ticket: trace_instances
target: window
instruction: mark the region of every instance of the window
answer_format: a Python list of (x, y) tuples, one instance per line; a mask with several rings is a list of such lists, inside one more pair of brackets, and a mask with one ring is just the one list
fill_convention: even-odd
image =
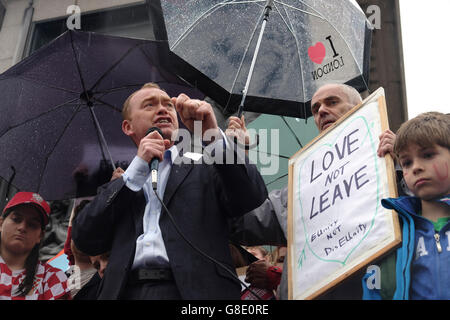
[(0, 31), (2, 28), (3, 22), (6, 10), (6, 9), (3, 3), (1, 1), (0, 3)]
[[(86, 13), (81, 12), (81, 31), (89, 31), (118, 36), (148, 39), (154, 39), (152, 24), (149, 17), (149, 10), (147, 2), (142, 4), (124, 7), (105, 9), (101, 11)], [(56, 38), (67, 30), (66, 22), (68, 17), (64, 17), (59, 19), (35, 23), (32, 28), (31, 35), (23, 56), (27, 56), (33, 52)]]

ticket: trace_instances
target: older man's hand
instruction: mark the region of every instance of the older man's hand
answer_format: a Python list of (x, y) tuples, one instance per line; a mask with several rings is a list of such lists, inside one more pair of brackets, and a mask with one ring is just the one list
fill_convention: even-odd
[(227, 128), (225, 132), (226, 135), (237, 139), (238, 142), (245, 145), (249, 145), (249, 135), (247, 129), (245, 125), (245, 120), (244, 115), (242, 115), (240, 120), (238, 117), (232, 116), (229, 119), (228, 127)]
[(383, 157), (387, 154), (389, 153), (393, 158), (394, 156), (394, 152), (393, 150), (396, 138), (396, 136), (392, 131), (388, 130), (386, 130), (379, 136), (379, 140), (380, 140), (378, 148), (377, 153), (379, 157)]

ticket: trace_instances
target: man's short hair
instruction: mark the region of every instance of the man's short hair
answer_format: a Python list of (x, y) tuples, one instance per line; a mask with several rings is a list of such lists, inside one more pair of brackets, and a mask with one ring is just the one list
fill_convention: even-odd
[(353, 106), (360, 104), (363, 100), (359, 92), (353, 87), (345, 84), (339, 83), (329, 83), (324, 85), (323, 85), (316, 90), (316, 93), (321, 89), (325, 87), (331, 86), (335, 86), (341, 89), (343, 93), (347, 96), (348, 100), (348, 104), (349, 103)]
[(355, 106), (362, 102), (362, 98), (360, 94), (355, 88), (345, 84), (340, 84), (340, 85), (347, 96), (349, 100), (350, 103), (354, 106)]
[(129, 115), (130, 101), (133, 96), (139, 91), (146, 88), (154, 88), (162, 90), (158, 84), (151, 82), (147, 83), (146, 83), (138, 90), (133, 92), (126, 100), (123, 105), (122, 114), (123, 120), (127, 120), (129, 119)]
[(450, 116), (439, 112), (427, 112), (419, 115), (414, 118), (409, 120), (401, 125), (396, 135), (396, 140), (394, 146), (394, 152), (397, 156), (403, 151), (412, 143), (422, 146), (431, 146), (435, 144), (450, 150)]

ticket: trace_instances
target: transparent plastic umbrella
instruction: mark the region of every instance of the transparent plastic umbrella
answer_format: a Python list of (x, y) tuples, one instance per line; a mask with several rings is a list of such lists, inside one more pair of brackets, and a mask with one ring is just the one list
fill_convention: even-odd
[(352, 0), (238, 0), (151, 0), (156, 39), (168, 40), (171, 55), (170, 66), (180, 75), (222, 106), (224, 113), (233, 114), (241, 104), (248, 111), (304, 118), (311, 116), (309, 104), (313, 94), (322, 84), (333, 82), (350, 84), (360, 91), (368, 89), (371, 31), (371, 26), (360, 7)]

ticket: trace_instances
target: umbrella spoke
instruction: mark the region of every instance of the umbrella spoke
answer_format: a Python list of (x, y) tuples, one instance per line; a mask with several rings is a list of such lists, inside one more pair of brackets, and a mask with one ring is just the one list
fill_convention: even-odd
[[(184, 86), (193, 87), (190, 83), (181, 77), (177, 75), (171, 74), (166, 70), (162, 67), (159, 71), (160, 76), (166, 81), (156, 80), (152, 80), (153, 83), (160, 84), (174, 84), (172, 83), (174, 82), (169, 79), (175, 76)], [(145, 51), (141, 49), (142, 54), (149, 60), (152, 65), (155, 64), (153, 60), (146, 51)]]
[(227, 4), (227, 2), (222, 2), (215, 5), (208, 10), (195, 20), (193, 22), (187, 29), (184, 33), (180, 35), (180, 37), (176, 40), (175, 40), (171, 49), (175, 49), (179, 42), (180, 42), (192, 31), (202, 18), (206, 17), (217, 10), (223, 6)]
[(267, 184), (266, 182), (266, 186), (270, 186), (269, 185), (278, 181), (286, 177), (287, 175), (288, 177), (288, 173), (287, 173), (279, 177), (277, 177), (277, 178), (273, 180), (268, 182)]
[(210, 15), (222, 7), (228, 5), (240, 4), (251, 3), (257, 3), (266, 2), (266, 0), (255, 0), (253, 1), (249, 0), (247, 1), (235, 1), (237, 2), (232, 1), (228, 2), (226, 1), (219, 3), (215, 5), (209, 9), (199, 17), (193, 21), (193, 22), (183, 34), (176, 40), (175, 40), (171, 49), (175, 49), (179, 42), (180, 42), (198, 25), (202, 19)]
[(38, 182), (39, 180), (38, 187), (38, 192), (39, 192), (41, 184), (43, 180), (44, 179), (42, 179), (46, 169), (48, 161), (51, 155), (62, 138), (67, 129), (72, 122), (75, 117), (82, 106), (82, 104), (79, 104), (77, 109), (72, 113), (72, 115), (65, 125), (62, 131), (62, 132), (56, 141), (53, 147), (47, 154), (44, 160), (44, 163), (42, 171), (40, 172)]
[(295, 133), (295, 132), (291, 127), (286, 120), (284, 116), (281, 116), (282, 119), (286, 125), (293, 135), (295, 139), (301, 148), (303, 148), (303, 145), (302, 144)]
[[(235, 78), (232, 83), (231, 90), (229, 91), (233, 92), (238, 78), (241, 71), (242, 67), (244, 63), (245, 58), (249, 50), (250, 45), (254, 37), (257, 30), (258, 26), (256, 23), (253, 31), (242, 56), (242, 58), (236, 73)], [(228, 108), (229, 102), (231, 98), (231, 96), (230, 96), (228, 101), (224, 110), (224, 113)]]
[(109, 107), (115, 111), (120, 112), (122, 112), (122, 110), (113, 105), (112, 105), (109, 103), (104, 101), (99, 98), (93, 97), (93, 100), (100, 103), (101, 104), (106, 106)]
[(366, 89), (370, 94), (370, 91), (367, 83), (365, 79), (362, 75), (363, 75), (363, 71), (361, 66), (359, 65), (358, 61), (355, 56), (355, 55), (348, 42), (347, 39), (344, 38), (341, 33), (332, 23), (327, 20), (328, 24), (329, 22), (330, 24), (341, 37), (344, 42), (346, 45), (352, 57), (357, 68), (361, 75), (360, 78), (362, 79)]
[[(91, 92), (94, 94), (98, 94), (105, 95), (111, 93), (118, 92), (116, 91), (126, 90), (134, 87), (135, 88), (142, 86), (142, 83), (138, 83), (140, 84), (132, 84), (119, 87), (113, 87), (106, 90), (96, 91)], [(162, 82), (157, 82), (160, 83)], [(155, 83), (157, 83), (156, 81)]]
[(255, 151), (257, 152), (268, 156), (273, 156), (278, 157), (280, 158), (289, 160), (291, 158), (288, 156), (273, 154), (272, 153), (260, 150)]
[[(231, 90), (229, 91), (233, 92), (238, 78), (242, 68), (246, 56), (249, 50), (252, 40), (253, 40), (259, 25), (256, 22), (255, 25), (248, 42), (247, 43), (238, 68), (236, 72), (235, 77), (232, 83)], [(224, 111), (225, 112), (227, 111), (229, 103), (231, 96), (230, 96), (226, 104)], [(260, 20), (264, 16), (264, 12), (262, 12), (261, 15), (258, 20)]]
[(273, 156), (288, 160), (290, 159), (290, 157), (282, 155), (277, 155), (267, 152), (259, 151), (259, 152), (264, 154), (268, 156)]
[[(145, 56), (152, 65), (154, 64), (153, 61), (152, 57), (144, 50), (143, 51), (141, 47), (141, 53)], [(167, 77), (165, 69), (160, 68), (160, 74), (167, 82)], [(152, 81), (155, 83), (165, 83), (163, 82), (156, 82)], [(177, 78), (179, 78), (178, 75)]]
[(0, 79), (0, 81), (14, 79), (20, 79), (26, 81), (32, 82), (37, 84), (43, 87), (48, 88), (54, 89), (66, 92), (75, 94), (79, 94), (79, 92), (71, 90), (50, 85), (43, 83), (42, 82), (35, 79), (28, 78), (23, 76), (16, 76), (14, 77), (9, 77)]
[(71, 46), (74, 57), (75, 63), (80, 79), (83, 91), (83, 93), (88, 100), (89, 100), (89, 95), (88, 97), (87, 90), (85, 84), (85, 83), (81, 70), (78, 59), (77, 58), (76, 51), (74, 45), (72, 34), (72, 32), (69, 32)]
[[(284, 6), (283, 5), (283, 9), (286, 15), (287, 19), (289, 19), (289, 23), (286, 21), (284, 17), (279, 10), (278, 6), (275, 4), (274, 6), (285, 24), (287, 28), (294, 38), (297, 49), (296, 52), (298, 56), (299, 61), (300, 71), (302, 90), (303, 98), (302, 96), (302, 101), (306, 101), (305, 92), (305, 83), (303, 80), (303, 63), (300, 52), (300, 47), (298, 38), (293, 29), (290, 17), (289, 16), (288, 12)], [(304, 109), (305, 119), (306, 117), (306, 109)], [(274, 2), (278, 3), (278, 0)], [(305, 105), (304, 108), (306, 108)]]
[(266, 0), (253, 0), (241, 1), (236, 0), (232, 1), (225, 4), (238, 4), (255, 3), (259, 3), (266, 2)]
[(143, 44), (139, 43), (134, 46), (128, 49), (126, 53), (121, 56), (116, 62), (111, 65), (108, 69), (95, 83), (91, 88), (91, 90), (95, 89), (100, 83), (112, 70), (116, 68), (116, 66), (120, 63), (134, 50), (142, 45)]
[[(276, 2), (281, 4), (294, 10), (300, 11), (319, 18), (327, 22), (337, 33), (344, 42), (348, 49), (352, 57), (357, 68), (361, 75), (363, 74), (362, 68), (359, 64), (352, 49), (351, 48), (347, 40), (342, 34), (337, 27), (320, 12), (320, 11), (313, 8), (303, 1), (301, 0), (299, 1), (302, 3), (306, 6), (310, 8), (319, 14), (320, 16), (299, 9), (289, 5), (276, 0), (273, 0)], [(366, 89), (369, 91), (369, 88), (367, 83), (363, 76), (361, 76), (361, 80), (362, 79)]]
[[(111, 87), (110, 89), (98, 91), (93, 91), (92, 93), (93, 95), (98, 94), (102, 95), (102, 97), (105, 95), (123, 90), (127, 90), (131, 88), (136, 88), (137, 91), (142, 85), (142, 83), (138, 83), (136, 84), (132, 84), (119, 87)], [(167, 85), (173, 84), (173, 81), (167, 80), (169, 79), (164, 79), (164, 81), (158, 80), (149, 80), (156, 84), (169, 84)], [(191, 85), (181, 78), (178, 79), (184, 83), (182, 85), (191, 87)], [(161, 76), (164, 77), (164, 76), (161, 71)]]
[(325, 18), (316, 10), (303, 1), (298, 1), (302, 3), (306, 6), (317, 12), (319, 14), (315, 14), (292, 6), (280, 1), (274, 0), (274, 2), (294, 10), (297, 11), (322, 19), (328, 22), (329, 21)]
[(7, 133), (11, 130), (26, 124), (39, 118), (44, 116), (65, 106), (79, 99), (78, 97), (72, 100), (68, 101), (56, 106), (55, 107), (40, 114), (32, 118), (26, 120), (22, 122), (12, 126), (8, 127), (4, 132), (0, 133), (0, 138), (1, 138)]

